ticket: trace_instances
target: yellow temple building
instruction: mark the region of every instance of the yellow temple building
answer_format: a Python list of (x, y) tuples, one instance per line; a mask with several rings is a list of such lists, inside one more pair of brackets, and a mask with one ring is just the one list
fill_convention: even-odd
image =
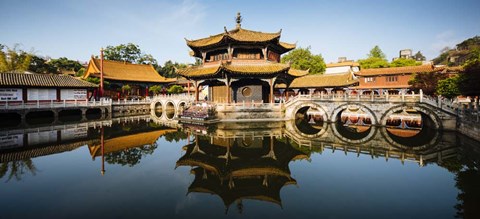
[(203, 86), (209, 87), (207, 100), (213, 102), (220, 102), (225, 103), (246, 101), (247, 103), (253, 101), (266, 103), (274, 101), (274, 86), (277, 84), (285, 84), (289, 85), (293, 79), (308, 74), (308, 72), (291, 68), (289, 64), (280, 63), (280, 59), (281, 55), (295, 48), (295, 44), (286, 43), (280, 41), (281, 31), (269, 33), (254, 31), (242, 28), (241, 24), (242, 18), (238, 12), (236, 19), (236, 28), (228, 31), (226, 27), (222, 33), (207, 37), (195, 40), (186, 40), (187, 46), (192, 50), (189, 54), (202, 60), (201, 66), (190, 67), (176, 71), (178, 74), (194, 82), (196, 97), (197, 102), (199, 95), (198, 87)]

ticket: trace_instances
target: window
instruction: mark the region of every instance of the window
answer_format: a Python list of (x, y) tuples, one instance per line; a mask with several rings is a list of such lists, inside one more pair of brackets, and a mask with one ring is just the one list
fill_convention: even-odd
[(365, 77), (365, 83), (374, 82), (375, 81), (375, 77)]
[(387, 76), (386, 79), (387, 82), (394, 82), (398, 81), (398, 76)]

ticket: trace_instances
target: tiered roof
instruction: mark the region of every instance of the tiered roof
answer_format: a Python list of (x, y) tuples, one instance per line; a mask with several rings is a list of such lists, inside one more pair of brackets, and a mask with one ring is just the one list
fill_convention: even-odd
[(224, 63), (216, 65), (206, 65), (193, 67), (189, 67), (184, 69), (178, 70), (178, 74), (189, 78), (206, 77), (213, 77), (218, 75), (223, 71), (232, 74), (248, 76), (256, 75), (255, 76), (269, 75), (281, 73), (285, 73), (291, 76), (296, 77), (307, 75), (308, 71), (299, 70), (295, 69), (291, 69), (288, 64), (274, 63), (266, 63), (250, 63), (246, 64), (236, 63)]
[[(289, 88), (311, 88), (334, 87), (344, 87), (356, 85), (359, 81), (350, 73), (342, 73), (340, 74), (322, 74), (308, 75), (301, 77), (295, 78), (290, 85)], [(285, 84), (278, 84), (276, 88), (285, 88)]]
[(279, 49), (282, 54), (296, 48), (296, 44), (281, 42), (279, 40), (281, 36), (281, 30), (275, 33), (268, 33), (244, 29), (240, 27), (234, 29), (229, 31), (226, 30), (222, 33), (214, 35), (208, 37), (195, 40), (186, 40), (188, 46), (198, 55), (196, 56), (200, 56), (198, 49), (203, 48), (209, 48), (218, 46), (232, 42), (243, 43), (271, 43)]
[[(296, 183), (295, 179), (291, 178), (290, 171), (288, 165), (290, 161), (300, 157), (304, 158), (308, 156), (284, 143), (271, 139), (273, 147), (269, 147), (259, 140), (260, 144), (246, 148), (232, 146), (241, 143), (233, 141), (225, 142), (220, 139), (213, 141), (220, 144), (212, 144), (209, 139), (198, 136), (196, 142), (185, 146), (186, 154), (178, 160), (176, 166), (190, 166), (195, 167), (191, 173), (195, 175), (195, 179), (190, 186), (188, 191), (215, 194), (219, 196), (227, 207), (236, 201), (248, 198), (253, 199), (272, 202), (281, 205), (280, 191), (283, 186)], [(224, 146), (222, 143), (228, 143)]]
[[(138, 64), (133, 64), (125, 62), (108, 60), (103, 60), (104, 79), (110, 80), (125, 81), (145, 82), (168, 83), (176, 81), (176, 79), (172, 78), (166, 78), (162, 76), (156, 71), (152, 65)], [(100, 77), (101, 60), (92, 57), (90, 61), (86, 72), (84, 78), (91, 76), (96, 77)]]

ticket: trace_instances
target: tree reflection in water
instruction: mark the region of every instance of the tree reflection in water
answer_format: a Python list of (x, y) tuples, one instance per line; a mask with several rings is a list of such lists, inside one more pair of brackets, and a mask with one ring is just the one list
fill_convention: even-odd
[(7, 178), (6, 182), (8, 182), (12, 179), (14, 179), (21, 182), (23, 175), (29, 173), (32, 175), (36, 175), (37, 170), (32, 160), (30, 159), (23, 159), (25, 160), (20, 160), (12, 161), (1, 163), (0, 168), (0, 179), (7, 175)]
[(455, 174), (456, 186), (459, 190), (457, 197), (458, 204), (454, 206), (457, 211), (455, 216), (458, 218), (480, 218), (480, 153), (480, 149), (475, 145), (464, 145), (456, 156), (438, 163), (441, 166), (445, 168), (449, 171)]
[(108, 154), (105, 155), (105, 161), (110, 164), (119, 164), (123, 166), (127, 165), (130, 167), (140, 163), (140, 160), (147, 155), (152, 155), (156, 148), (157, 148), (157, 144), (156, 143), (149, 145), (145, 145), (138, 147), (133, 148), (129, 148), (124, 150), (112, 152)]

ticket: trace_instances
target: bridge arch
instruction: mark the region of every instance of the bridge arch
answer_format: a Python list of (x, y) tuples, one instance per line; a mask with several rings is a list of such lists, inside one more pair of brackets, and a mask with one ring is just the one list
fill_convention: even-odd
[(388, 117), (393, 114), (404, 110), (411, 109), (415, 110), (426, 116), (433, 122), (434, 128), (439, 130), (443, 128), (442, 125), (442, 121), (434, 111), (426, 107), (418, 105), (411, 105), (403, 104), (401, 105), (397, 105), (390, 108), (385, 111), (382, 116), (380, 121), (380, 125), (382, 126), (386, 126)]
[(176, 115), (176, 107), (174, 102), (170, 100), (166, 100), (165, 103), (164, 110), (165, 118), (169, 119), (173, 119)]
[[(416, 137), (409, 139), (402, 139), (393, 135), (387, 131), (387, 127), (381, 127), (380, 133), (385, 141), (386, 141), (391, 145), (397, 148), (405, 150), (412, 150), (419, 151), (427, 149), (434, 146), (438, 144), (438, 143), (441, 138), (441, 133), (435, 130), (423, 129)], [(422, 132), (428, 132), (427, 135), (432, 133), (432, 137), (426, 138)]]
[(371, 125), (373, 126), (368, 127), (367, 133), (362, 134), (364, 135), (359, 135), (359, 138), (350, 138), (346, 136), (343, 136), (346, 134), (342, 134), (340, 129), (338, 129), (338, 125), (335, 121), (335, 123), (330, 123), (331, 128), (334, 135), (336, 137), (342, 141), (351, 144), (362, 144), (371, 141), (376, 135), (378, 131), (376, 126)]
[[(295, 132), (304, 137), (309, 138), (316, 138), (323, 135), (327, 131), (328, 125), (328, 115), (326, 110), (320, 105), (316, 103), (312, 102), (305, 102), (298, 104), (294, 107), (292, 112), (294, 116), (295, 120), (293, 127)], [(307, 117), (300, 120), (297, 119), (297, 115), (298, 113), (302, 114)], [(308, 115), (308, 111), (312, 108), (311, 115)]]
[(332, 122), (336, 122), (338, 117), (344, 110), (348, 109), (357, 108), (357, 110), (362, 110), (360, 111), (367, 112), (371, 117), (371, 123), (372, 125), (376, 125), (378, 124), (378, 120), (376, 114), (371, 109), (366, 106), (362, 104), (356, 103), (346, 103), (335, 107), (330, 116), (330, 121)]

